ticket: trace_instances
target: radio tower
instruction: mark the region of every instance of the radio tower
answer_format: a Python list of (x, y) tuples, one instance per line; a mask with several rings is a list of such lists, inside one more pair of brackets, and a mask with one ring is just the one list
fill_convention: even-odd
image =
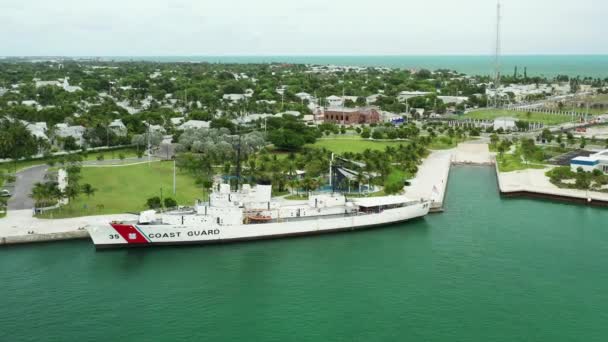
[(494, 107), (497, 108), (499, 107), (499, 96), (498, 92), (500, 85), (500, 66), (501, 44), (501, 27), (500, 23), (501, 19), (501, 7), (500, 0), (497, 1), (496, 24), (496, 39), (494, 69), (494, 91), (495, 89), (494, 96)]

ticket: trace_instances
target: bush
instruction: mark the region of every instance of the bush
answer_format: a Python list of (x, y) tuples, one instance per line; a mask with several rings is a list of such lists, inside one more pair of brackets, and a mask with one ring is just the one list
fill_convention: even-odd
[(172, 208), (177, 207), (178, 203), (177, 205), (177, 201), (172, 198), (169, 197), (164, 199), (164, 204), (165, 208)]
[(161, 207), (161, 201), (159, 197), (157, 196), (156, 196), (148, 199), (146, 203), (147, 207), (151, 209), (157, 209)]
[(372, 134), (372, 138), (375, 139), (383, 139), (383, 135), (380, 131), (376, 130), (374, 130), (374, 132)]
[(97, 157), (98, 162), (99, 161), (103, 161), (105, 158), (103, 154), (99, 154)]

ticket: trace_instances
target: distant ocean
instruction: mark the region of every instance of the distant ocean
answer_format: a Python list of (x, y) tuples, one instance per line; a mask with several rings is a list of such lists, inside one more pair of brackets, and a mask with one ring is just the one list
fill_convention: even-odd
[[(235, 63), (281, 63), (358, 66), (373, 67), (384, 67), (414, 69), (449, 69), (471, 75), (489, 75), (493, 74), (494, 57), (489, 55), (481, 56), (450, 56), (446, 55), (438, 56), (399, 56), (395, 55), (385, 56), (329, 55), (303, 56), (293, 55), (279, 56), (232, 56), (111, 56), (103, 57), (104, 60), (129, 61), (184, 62)], [(604, 78), (608, 77), (608, 55), (510, 55), (501, 57), (501, 69), (503, 74), (513, 74), (516, 65), (521, 75), (526, 67), (529, 76), (540, 76), (553, 77), (560, 74), (571, 76), (587, 76)]]

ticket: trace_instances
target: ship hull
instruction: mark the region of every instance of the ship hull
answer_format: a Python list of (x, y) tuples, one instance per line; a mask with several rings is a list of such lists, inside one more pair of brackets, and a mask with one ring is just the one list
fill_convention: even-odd
[(404, 222), (425, 216), (428, 212), (430, 206), (427, 202), (406, 207), (386, 210), (380, 213), (334, 217), (323, 217), (283, 222), (229, 226), (214, 225), (202, 226), (158, 225), (120, 224), (109, 224), (101, 226), (92, 226), (87, 229), (97, 249), (136, 247), (168, 246), (214, 244), (306, 236), (376, 228)]

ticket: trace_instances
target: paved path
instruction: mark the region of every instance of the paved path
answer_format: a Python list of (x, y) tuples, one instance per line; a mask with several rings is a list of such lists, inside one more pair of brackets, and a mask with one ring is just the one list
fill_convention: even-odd
[(29, 196), (35, 183), (44, 181), (44, 176), (48, 168), (48, 165), (39, 165), (20, 171), (16, 175), (16, 182), (15, 187), (12, 192), (12, 196), (8, 202), (8, 209), (11, 210), (32, 209), (34, 205), (33, 199)]
[[(148, 157), (146, 156), (138, 159), (137, 157), (125, 158), (124, 160), (116, 159), (97, 161), (98, 160), (90, 161), (86, 161), (82, 162), (82, 166), (108, 166), (127, 165), (140, 163), (144, 163), (148, 161)], [(151, 157), (150, 161), (154, 162), (162, 160), (156, 157)]]
[(506, 193), (528, 192), (533, 193), (555, 196), (564, 196), (578, 199), (608, 201), (608, 193), (590, 191), (574, 189), (568, 189), (560, 188), (550, 182), (549, 178), (545, 174), (550, 168), (544, 169), (530, 169), (511, 172), (502, 172), (498, 174), (498, 181), (501, 192)]
[(14, 210), (9, 212), (5, 218), (0, 219), (0, 245), (5, 244), (61, 240), (79, 238), (84, 238), (89, 235), (84, 228), (89, 225), (106, 224), (112, 220), (137, 220), (138, 216), (130, 214), (105, 215), (63, 219), (39, 219), (32, 217), (32, 210)]
[(416, 177), (410, 181), (411, 185), (405, 188), (405, 195), (412, 200), (423, 199), (430, 199), (434, 202), (432, 208), (437, 209), (441, 208), (447, 184), (450, 167), (453, 154), (453, 150), (447, 150), (443, 151), (434, 151), (426, 158), (420, 166)]

